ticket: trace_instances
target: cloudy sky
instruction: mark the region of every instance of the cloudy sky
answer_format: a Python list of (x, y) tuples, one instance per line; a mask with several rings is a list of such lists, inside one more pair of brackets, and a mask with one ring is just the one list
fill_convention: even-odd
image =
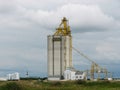
[[(120, 0), (0, 0), (0, 63), (0, 76), (3, 76), (9, 73), (16, 72), (20, 72), (21, 76), (25, 76), (27, 70), (28, 71), (29, 71), (30, 76), (42, 76), (46, 75), (47, 69), (47, 35), (51, 35), (55, 32), (55, 28), (57, 28), (62, 18), (65, 17), (69, 20), (69, 24), (71, 28), (73, 39), (73, 46), (77, 48), (79, 50), (83, 52), (97, 63), (102, 66), (108, 68), (109, 71), (114, 72), (118, 71), (119, 73), (120, 63)], [(73, 52), (73, 63), (74, 67), (80, 70), (88, 69), (90, 66), (90, 62), (89, 62), (74, 51)]]

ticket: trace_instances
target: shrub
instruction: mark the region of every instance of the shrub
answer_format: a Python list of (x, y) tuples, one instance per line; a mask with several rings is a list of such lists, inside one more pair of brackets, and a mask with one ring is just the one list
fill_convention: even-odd
[(74, 83), (79, 84), (86, 84), (86, 81), (82, 80), (78, 80)]
[(62, 85), (61, 82), (54, 82), (53, 81), (52, 86), (58, 86)]
[(22, 87), (16, 83), (14, 82), (10, 82), (12, 83), (8, 83), (1, 87), (2, 89), (3, 90), (22, 90)]

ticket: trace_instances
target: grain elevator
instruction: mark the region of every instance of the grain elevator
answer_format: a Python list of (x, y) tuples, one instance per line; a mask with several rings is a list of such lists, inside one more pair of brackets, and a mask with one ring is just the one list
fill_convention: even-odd
[(47, 50), (48, 54), (48, 80), (60, 80), (64, 78), (63, 76), (64, 74), (64, 70), (65, 72), (66, 68), (72, 67), (72, 39), (71, 32), (70, 28), (68, 24), (68, 20), (64, 17), (61, 22), (59, 26), (56, 30), (56, 32), (52, 35), (48, 35), (47, 40), (48, 52)]

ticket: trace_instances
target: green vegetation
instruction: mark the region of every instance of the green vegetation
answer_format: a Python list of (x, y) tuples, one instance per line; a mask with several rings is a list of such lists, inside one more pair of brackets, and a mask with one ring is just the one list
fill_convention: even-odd
[(0, 82), (0, 90), (120, 90), (120, 81), (95, 81), (94, 82), (90, 81), (83, 81), (79, 80), (77, 81), (60, 81), (62, 82), (57, 81), (51, 82), (53, 81), (48, 81), (32, 80), (21, 80), (19, 81), (14, 81)]

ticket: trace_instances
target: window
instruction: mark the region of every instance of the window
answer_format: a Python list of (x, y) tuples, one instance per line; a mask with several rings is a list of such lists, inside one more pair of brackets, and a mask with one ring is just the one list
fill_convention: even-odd
[(78, 76), (75, 77), (78, 78)]
[(79, 76), (79, 78), (82, 78), (82, 76)]

